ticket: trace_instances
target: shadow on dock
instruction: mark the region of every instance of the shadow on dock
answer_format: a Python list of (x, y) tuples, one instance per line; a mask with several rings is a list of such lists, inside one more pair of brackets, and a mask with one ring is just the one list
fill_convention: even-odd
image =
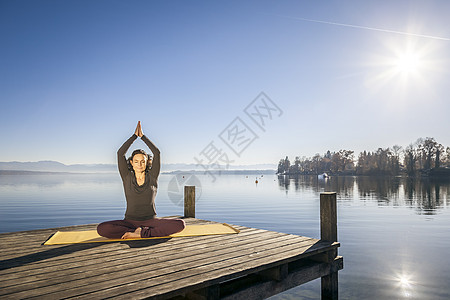
[[(0, 270), (4, 270), (14, 268), (41, 261), (78, 252), (95, 248), (106, 244), (97, 242), (93, 243), (73, 244), (65, 246), (60, 246), (57, 248), (50, 249), (13, 258), (10, 259), (0, 260)], [(141, 241), (137, 240), (116, 242), (121, 244), (126, 245), (130, 248), (140, 248), (149, 247), (167, 242), (171, 238), (162, 238), (164, 239), (146, 240)]]
[(41, 261), (81, 251), (101, 246), (102, 244), (97, 243), (97, 244), (91, 243), (93, 244), (75, 244), (51, 249), (29, 254), (22, 256), (4, 260), (0, 260), (0, 270), (3, 270), (23, 266), (31, 263), (35, 263)]

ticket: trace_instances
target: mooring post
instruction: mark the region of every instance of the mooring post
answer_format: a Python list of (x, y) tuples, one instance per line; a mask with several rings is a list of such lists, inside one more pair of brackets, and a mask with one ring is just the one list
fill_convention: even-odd
[(184, 189), (184, 217), (188, 217), (195, 218), (195, 186), (185, 186)]
[[(337, 213), (336, 192), (320, 193), (320, 216), (321, 240), (325, 240), (332, 243), (337, 241)], [(334, 271), (329, 275), (321, 277), (321, 299), (338, 299), (338, 272)], [(337, 249), (328, 252), (327, 262), (332, 263), (337, 256)]]
[(337, 242), (337, 211), (336, 196), (336, 192), (327, 192), (320, 194), (320, 215), (321, 237), (322, 240), (326, 240), (332, 242)]

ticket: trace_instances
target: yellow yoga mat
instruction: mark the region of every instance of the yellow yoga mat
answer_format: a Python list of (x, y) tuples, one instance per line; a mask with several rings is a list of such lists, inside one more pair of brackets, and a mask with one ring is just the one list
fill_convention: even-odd
[(228, 234), (235, 234), (240, 232), (240, 231), (225, 223), (215, 223), (217, 224), (195, 225), (187, 225), (183, 231), (169, 236), (163, 237), (138, 238), (128, 239), (110, 239), (99, 236), (96, 230), (82, 231), (58, 231), (45, 242), (44, 245), (54, 245), (65, 244), (82, 243), (105, 242), (127, 241), (134, 240), (143, 240), (156, 239), (169, 238), (193, 236), (213, 235)]

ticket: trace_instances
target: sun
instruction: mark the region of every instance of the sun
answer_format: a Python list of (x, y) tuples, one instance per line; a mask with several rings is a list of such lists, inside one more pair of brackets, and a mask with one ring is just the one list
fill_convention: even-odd
[(400, 276), (399, 280), (399, 284), (403, 287), (407, 287), (411, 286), (411, 280), (407, 277), (403, 275), (404, 276)]
[(426, 72), (426, 53), (420, 43), (416, 40), (409, 40), (402, 45), (395, 44), (391, 46), (390, 70), (391, 74), (394, 78), (397, 77), (401, 80), (411, 81), (418, 78), (423, 77), (424, 72)]
[(383, 36), (380, 40), (374, 41), (373, 45), (367, 53), (367, 57), (364, 63), (365, 71), (364, 85), (367, 95), (367, 99), (372, 99), (381, 105), (386, 112), (395, 112), (402, 113), (408, 108), (415, 107), (426, 99), (429, 103), (435, 99), (439, 98), (434, 87), (442, 82), (442, 75), (445, 71), (442, 66), (441, 49), (440, 43), (433, 40), (415, 37), (396, 38)]
[(407, 53), (401, 54), (399, 55), (394, 62), (395, 66), (397, 72), (401, 74), (406, 75), (417, 72), (420, 70), (421, 66), (421, 59), (417, 53), (409, 52), (411, 53)]
[(378, 47), (371, 50), (372, 54), (367, 61), (368, 70), (365, 84), (372, 91), (377, 92), (382, 90), (387, 91), (391, 96), (395, 96), (397, 100), (404, 98), (409, 94), (416, 94), (421, 92), (428, 91), (430, 86), (433, 85), (438, 69), (436, 62), (433, 58), (436, 47), (435, 41), (431, 41), (418, 38), (409, 37), (401, 39), (392, 37), (383, 39), (379, 42)]

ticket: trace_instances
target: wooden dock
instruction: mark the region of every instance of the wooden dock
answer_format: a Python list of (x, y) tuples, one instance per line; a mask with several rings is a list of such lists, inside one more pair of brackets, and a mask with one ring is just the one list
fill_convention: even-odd
[[(57, 230), (87, 230), (96, 228), (96, 224), (59, 228), (0, 234), (0, 299), (61, 299), (65, 298), (98, 299), (110, 298), (121, 299), (263, 299), (317, 278), (322, 278), (322, 299), (337, 299), (337, 271), (343, 268), (343, 258), (337, 255), (339, 244), (332, 235), (336, 233), (334, 222), (336, 218), (336, 193), (321, 194), (321, 224), (322, 236), (320, 240), (306, 237), (234, 225), (241, 232), (236, 234), (120, 242), (43, 246), (43, 242)], [(195, 210), (188, 204), (185, 210), (185, 220), (187, 224), (203, 224), (212, 222), (189, 217)]]

